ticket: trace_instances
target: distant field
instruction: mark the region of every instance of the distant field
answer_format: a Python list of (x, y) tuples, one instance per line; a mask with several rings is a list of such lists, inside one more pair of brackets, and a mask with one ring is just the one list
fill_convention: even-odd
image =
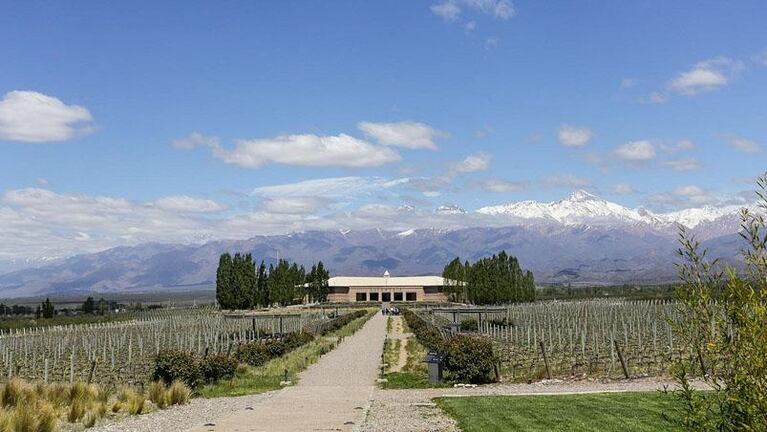
[(678, 402), (673, 395), (656, 392), (638, 392), (634, 393), (608, 393), (573, 395), (537, 396), (489, 396), (436, 398), (437, 405), (455, 419), (464, 432), (525, 431), (525, 432), (550, 431), (584, 432), (588, 431), (611, 432), (635, 431), (640, 432), (671, 431), (680, 430), (668, 416), (675, 418), (674, 414), (678, 407)]

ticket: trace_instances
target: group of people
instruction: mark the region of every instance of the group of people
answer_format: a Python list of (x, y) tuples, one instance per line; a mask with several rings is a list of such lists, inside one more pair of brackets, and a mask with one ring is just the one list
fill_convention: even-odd
[(398, 315), (400, 314), (400, 310), (395, 306), (391, 307), (382, 306), (382, 314), (386, 316), (389, 315)]

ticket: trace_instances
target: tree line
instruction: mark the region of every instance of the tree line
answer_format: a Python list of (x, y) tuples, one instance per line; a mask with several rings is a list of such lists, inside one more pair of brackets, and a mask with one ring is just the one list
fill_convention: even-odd
[(225, 253), (220, 256), (216, 279), (216, 296), (219, 306), (223, 309), (249, 309), (257, 307), (266, 307), (277, 304), (282, 306), (299, 303), (305, 300), (311, 302), (327, 300), (329, 274), (321, 261), (311, 267), (308, 273), (304, 267), (281, 258), (276, 265), (272, 264), (267, 267), (264, 261), (257, 265), (251, 254)]
[(508, 255), (504, 250), (496, 255), (483, 258), (473, 263), (468, 261), (462, 262), (458, 256), (444, 267), (442, 276), (446, 279), (447, 286), (445, 287), (450, 301), (478, 304), (498, 304), (529, 301), (535, 300), (535, 286), (534, 277), (531, 271), (522, 270), (516, 257)]

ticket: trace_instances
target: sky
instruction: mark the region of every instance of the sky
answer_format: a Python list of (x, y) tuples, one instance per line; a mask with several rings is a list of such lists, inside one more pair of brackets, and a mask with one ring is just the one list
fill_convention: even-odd
[(661, 211), (744, 202), (756, 179), (767, 167), (767, 4), (763, 1), (638, 1), (634, 2), (509, 0), (205, 2), (0, 1), (0, 260), (61, 256), (150, 241), (188, 242), (315, 229), (403, 228), (477, 223), (475, 219), (435, 212), (441, 206), (457, 206), (470, 212), (485, 206), (524, 200), (554, 201), (582, 189), (623, 205)]

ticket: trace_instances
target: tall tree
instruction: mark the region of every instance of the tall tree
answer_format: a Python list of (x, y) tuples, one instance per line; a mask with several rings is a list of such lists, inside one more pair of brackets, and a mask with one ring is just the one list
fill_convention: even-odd
[(45, 318), (53, 318), (55, 314), (55, 308), (49, 298), (45, 298), (47, 299), (42, 303), (41, 308), (42, 317)]
[(222, 309), (231, 309), (233, 306), (233, 288), (232, 290), (234, 276), (233, 273), (233, 261), (231, 256), (229, 253), (225, 253), (220, 256), (216, 280), (216, 298), (219, 305)]

